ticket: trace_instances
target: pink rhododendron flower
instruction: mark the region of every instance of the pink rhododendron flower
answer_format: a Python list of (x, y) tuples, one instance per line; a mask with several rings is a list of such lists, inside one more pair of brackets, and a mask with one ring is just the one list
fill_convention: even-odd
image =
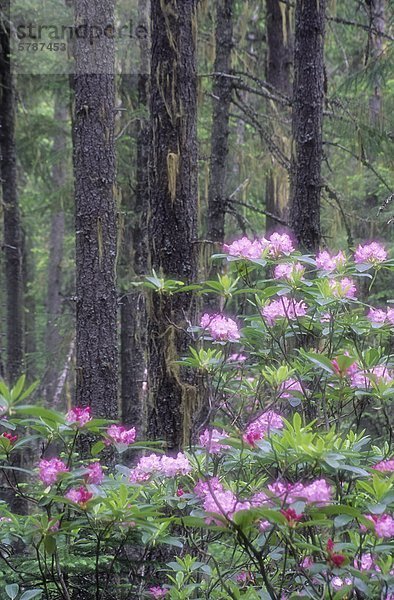
[(66, 415), (66, 422), (69, 424), (75, 424), (79, 427), (82, 427), (92, 419), (91, 414), (91, 408), (89, 407), (84, 408), (80, 407), (73, 407)]
[[(334, 370), (340, 377), (345, 377), (345, 376), (354, 374), (358, 369), (357, 365), (354, 362), (347, 367), (344, 367), (340, 368), (339, 363), (337, 359), (333, 359), (331, 362)], [(345, 356), (349, 356), (349, 352), (345, 352)]]
[(378, 572), (380, 572), (380, 568), (376, 564), (373, 557), (370, 553), (365, 553), (360, 557), (362, 558), (354, 559), (354, 567), (362, 571), (374, 569)]
[(270, 236), (268, 241), (264, 237), (261, 241), (263, 247), (269, 247), (269, 253), (271, 256), (276, 258), (282, 255), (287, 255), (291, 254), (294, 250), (293, 242), (288, 234), (282, 234), (275, 232)]
[(242, 571), (237, 574), (236, 573), (235, 579), (237, 582), (242, 584), (246, 583), (252, 579), (252, 575), (250, 572), (244, 571)]
[(332, 280), (328, 283), (333, 294), (337, 298), (341, 298), (356, 299), (356, 294), (357, 290), (353, 280), (346, 277), (340, 280)]
[(334, 543), (332, 539), (330, 538), (327, 543), (326, 550), (327, 548), (327, 560), (332, 567), (340, 568), (346, 560), (346, 558), (344, 555), (334, 552)]
[(342, 588), (345, 585), (351, 585), (353, 581), (349, 578), (341, 579), (340, 577), (336, 576), (331, 579), (331, 585), (334, 590), (338, 590)]
[(192, 468), (188, 459), (183, 453), (179, 452), (176, 458), (171, 457), (164, 455), (161, 457), (160, 466), (160, 470), (165, 476), (169, 477), (173, 477), (176, 475), (185, 475), (189, 473), (192, 469)]
[(302, 491), (295, 491), (296, 496), (303, 499), (308, 503), (316, 503), (321, 506), (328, 503), (332, 501), (332, 493), (330, 487), (324, 479), (320, 479), (315, 481), (308, 485), (304, 486)]
[(299, 381), (290, 377), (289, 379), (283, 382), (280, 386), (279, 390), (280, 392), (279, 397), (285, 399), (291, 398), (293, 392), (298, 392), (303, 393), (302, 387)]
[(272, 527), (272, 525), (269, 521), (265, 520), (261, 520), (259, 523), (259, 529), (261, 533), (263, 533)]
[(251, 241), (247, 237), (243, 237), (229, 245), (225, 244), (223, 246), (223, 251), (231, 256), (249, 259), (256, 259), (260, 258), (263, 250), (261, 243), (257, 240)]
[(161, 457), (152, 453), (151, 455), (141, 457), (138, 463), (135, 468), (131, 470), (130, 475), (130, 482), (136, 482), (147, 481), (153, 473), (161, 471)]
[(269, 498), (265, 492), (257, 492), (257, 493), (253, 495), (250, 501), (253, 508), (254, 507), (260, 507), (264, 505), (265, 504), (270, 504), (271, 502), (270, 498)]
[(219, 481), (218, 477), (211, 477), (208, 481), (204, 481), (200, 479), (194, 488), (194, 492), (197, 496), (201, 498), (205, 498), (207, 494), (217, 491), (223, 491), (223, 487)]
[(379, 324), (384, 323), (386, 320), (387, 315), (385, 311), (381, 309), (377, 309), (371, 308), (368, 313), (367, 315), (367, 319), (371, 321), (372, 323)]
[(379, 365), (374, 367), (368, 371), (360, 370), (356, 370), (351, 373), (351, 386), (360, 388), (369, 389), (371, 386), (371, 381), (368, 375), (373, 377), (377, 383), (389, 383), (394, 380), (388, 369), (383, 365)]
[(82, 486), (78, 488), (73, 488), (68, 491), (65, 495), (66, 498), (79, 505), (83, 507), (89, 502), (93, 496), (92, 492), (88, 491), (85, 487)]
[(385, 514), (381, 515), (365, 515), (374, 525), (375, 532), (378, 537), (386, 538), (390, 538), (394, 536), (394, 520), (391, 515)]
[(149, 588), (149, 592), (153, 598), (158, 599), (163, 598), (167, 595), (168, 591), (164, 587), (154, 586)]
[(301, 567), (304, 568), (310, 568), (314, 563), (313, 557), (310, 555), (305, 557), (304, 557), (300, 564)]
[(159, 473), (167, 477), (173, 477), (176, 475), (185, 475), (191, 471), (191, 466), (187, 457), (182, 453), (178, 453), (177, 457), (175, 458), (163, 455), (163, 456), (152, 454), (148, 456), (141, 457), (135, 468), (131, 470), (129, 478), (132, 483), (138, 482), (147, 481), (153, 473)]
[(340, 251), (336, 256), (332, 256), (326, 251), (321, 251), (316, 257), (316, 263), (318, 268), (325, 271), (330, 272), (342, 267), (346, 264), (346, 257), (344, 253)]
[(105, 442), (108, 445), (112, 443), (128, 445), (134, 443), (136, 436), (136, 432), (135, 428), (127, 429), (123, 426), (119, 426), (114, 424), (108, 427), (106, 431), (107, 435), (109, 439), (106, 439)]
[(390, 459), (381, 461), (371, 468), (375, 470), (382, 472), (394, 472), (394, 458)]
[(92, 463), (87, 466), (88, 473), (86, 477), (86, 479), (87, 483), (91, 484), (95, 484), (97, 485), (101, 484), (104, 478), (104, 473), (101, 464), (98, 462), (94, 462), (96, 463)]
[(228, 358), (228, 362), (244, 362), (247, 360), (247, 356), (246, 356), (243, 354), (233, 353), (235, 354), (231, 354)]
[(230, 448), (229, 446), (219, 442), (224, 438), (228, 438), (229, 437), (227, 433), (223, 431), (219, 431), (215, 429), (210, 430), (206, 429), (199, 437), (199, 441), (201, 446), (205, 447), (211, 454), (219, 454), (222, 450), (226, 450)]
[(280, 511), (283, 516), (285, 516), (286, 520), (288, 521), (288, 525), (291, 527), (295, 527), (298, 521), (302, 520), (303, 516), (302, 514), (297, 514), (295, 510), (291, 508), (287, 508), (289, 509), (281, 509)]
[(14, 444), (17, 440), (18, 439), (18, 435), (12, 435), (12, 434), (8, 432), (5, 432), (1, 434), (1, 437), (5, 438), (9, 440), (10, 444)]
[(306, 314), (307, 307), (305, 303), (301, 301), (297, 302), (294, 300), (283, 295), (280, 299), (271, 301), (262, 310), (262, 315), (270, 326), (274, 325), (277, 320), (281, 318), (287, 318), (290, 320), (295, 320), (299, 317), (305, 316)]
[(285, 263), (277, 265), (274, 270), (274, 279), (285, 279), (287, 280), (302, 279), (305, 272), (305, 269), (301, 263), (297, 262), (298, 263)]
[(254, 445), (256, 441), (263, 439), (271, 429), (283, 429), (283, 421), (282, 417), (278, 414), (272, 411), (267, 411), (254, 421), (250, 423), (243, 437), (244, 441), (251, 445)]
[(205, 313), (201, 319), (200, 326), (208, 331), (212, 338), (216, 341), (236, 341), (241, 337), (236, 322), (230, 318), (225, 317), (224, 315), (216, 314), (210, 315)]
[(268, 485), (268, 488), (274, 496), (278, 497), (283, 502), (291, 504), (298, 500), (303, 500), (307, 503), (315, 503), (320, 506), (324, 505), (330, 502), (332, 498), (331, 489), (330, 487), (324, 479), (319, 479), (307, 485), (305, 485), (299, 482), (294, 484), (277, 481), (272, 484)]
[(388, 322), (392, 325), (394, 325), (394, 309), (390, 308), (387, 310), (387, 314), (386, 317)]
[(363, 246), (359, 245), (354, 254), (354, 259), (356, 263), (369, 263), (376, 264), (385, 261), (387, 257), (387, 253), (383, 246), (377, 242), (372, 242)]
[(59, 474), (69, 471), (67, 467), (64, 462), (57, 458), (53, 458), (49, 460), (42, 459), (39, 464), (39, 477), (44, 484), (49, 485), (56, 483)]

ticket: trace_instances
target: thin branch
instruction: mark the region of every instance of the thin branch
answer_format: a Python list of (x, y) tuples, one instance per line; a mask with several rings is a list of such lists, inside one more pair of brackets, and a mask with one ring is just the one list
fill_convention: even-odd
[(337, 17), (326, 16), (326, 20), (338, 23), (338, 24), (349, 25), (360, 28), (368, 32), (368, 33), (372, 33), (377, 36), (383, 37), (391, 41), (394, 41), (394, 37), (390, 36), (390, 35), (378, 30), (374, 27), (367, 25), (358, 22)]
[(280, 224), (288, 227), (289, 225), (286, 221), (270, 212), (259, 208), (257, 208), (250, 204), (241, 201), (235, 200), (231, 200), (230, 197), (227, 201), (232, 204), (234, 204), (242, 206), (259, 214), (261, 214), (267, 216)]
[(353, 151), (339, 143), (326, 140), (322, 143), (325, 145), (329, 145), (340, 149), (349, 154), (358, 161), (373, 172), (374, 174), (388, 190), (391, 194), (393, 191), (389, 185), (381, 175), (365, 157), (359, 156), (353, 152)]

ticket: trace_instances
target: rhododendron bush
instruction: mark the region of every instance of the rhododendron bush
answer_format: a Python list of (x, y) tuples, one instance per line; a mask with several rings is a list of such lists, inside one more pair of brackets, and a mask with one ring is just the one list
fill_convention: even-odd
[[(392, 429), (394, 305), (369, 305), (370, 289), (383, 270), (393, 270), (394, 262), (377, 241), (357, 246), (353, 255), (323, 250), (316, 256), (302, 255), (288, 235), (276, 232), (268, 239), (240, 239), (225, 245), (222, 254), (214, 257), (223, 267), (217, 279), (196, 286), (204, 301), (207, 294), (216, 294), (219, 311), (203, 310), (200, 321), (190, 326), (190, 355), (178, 359), (185, 368), (197, 370), (204, 384), (206, 409), (203, 424), (195, 423), (194, 444), (170, 455), (161, 443), (143, 443), (136, 429), (96, 419), (87, 408), (75, 407), (65, 415), (26, 403), (22, 379), (13, 391), (1, 386), (2, 410), (0, 446), (3, 472), (9, 485), (29, 506), (28, 518), (11, 513), (6, 504), (1, 505), (1, 577), (9, 598), (28, 592), (43, 598), (87, 598), (252, 599), (340, 598), (394, 599), (394, 566), (393, 562), (394, 512)], [(34, 470), (24, 474), (24, 483), (18, 484), (13, 476), (14, 449), (38, 446), (41, 453)], [(182, 283), (171, 281), (169, 285), (155, 277), (148, 278), (149, 286), (163, 294), (182, 293)], [(117, 466), (107, 468), (103, 457), (116, 452)], [(79, 456), (85, 438), (91, 441), (89, 455)]]

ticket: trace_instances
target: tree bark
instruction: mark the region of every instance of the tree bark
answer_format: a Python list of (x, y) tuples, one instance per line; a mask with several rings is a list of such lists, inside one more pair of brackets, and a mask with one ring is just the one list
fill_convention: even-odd
[(21, 374), (23, 366), (24, 342), (23, 309), (23, 276), (21, 223), (18, 199), (15, 142), (15, 108), (16, 104), (13, 80), (10, 61), (10, 27), (7, 15), (9, 15), (9, 2), (2, 1), (0, 7), (3, 17), (0, 24), (0, 133), (1, 169), (3, 203), (5, 271), (6, 286), (7, 322), (7, 355), (6, 372), (8, 381), (12, 384)]
[[(141, 437), (145, 438), (146, 426), (146, 322), (147, 318), (145, 293), (136, 288), (122, 298), (121, 305), (121, 401), (122, 421), (127, 424), (133, 424), (138, 428)], [(131, 260), (133, 268), (133, 276), (139, 276), (145, 274), (148, 268), (148, 257), (146, 220), (148, 205), (149, 131), (149, 121), (143, 113), (138, 122), (136, 160), (136, 188), (131, 208), (134, 222), (131, 227)], [(138, 7), (138, 24), (140, 57), (139, 62), (139, 72), (137, 80), (139, 110), (143, 112), (148, 109), (150, 58), (149, 54), (150, 50), (149, 22), (150, 6), (149, 0), (139, 0)]]
[[(266, 81), (279, 92), (290, 98), (292, 93), (293, 38), (293, 33), (291, 29), (291, 17), (290, 12), (292, 8), (278, 0), (266, 0), (266, 26), (267, 44)], [(287, 222), (290, 190), (289, 173), (272, 158), (272, 166), (266, 180), (266, 208), (268, 212)], [(280, 120), (283, 121), (285, 107), (272, 109), (270, 104), (268, 110), (272, 117), (272, 125), (276, 143), (280, 145), (281, 149), (286, 156), (290, 154), (290, 134), (281, 124), (277, 125), (279, 109), (280, 111)], [(266, 221), (266, 231), (270, 232), (278, 227), (277, 222), (267, 216)]]
[[(197, 239), (197, 152), (196, 129), (197, 90), (196, 67), (196, 0), (185, 0), (181, 3), (174, 0), (151, 0), (152, 57), (151, 66), (151, 97), (150, 101), (152, 148), (150, 175), (149, 246), (151, 267), (158, 273), (188, 282), (195, 280), (197, 273), (196, 243)], [(194, 298), (190, 292), (172, 295), (150, 293), (148, 300), (148, 432), (149, 438), (166, 440), (169, 449), (177, 450), (189, 436), (191, 418), (197, 398), (195, 380), (175, 363), (187, 351), (188, 341), (186, 330), (188, 323), (194, 321)]]
[[(117, 299), (115, 277), (117, 247), (116, 214), (114, 194), (115, 174), (114, 116), (115, 112), (114, 39), (103, 36), (92, 45), (88, 40), (78, 40), (75, 47), (76, 74), (75, 79), (74, 156), (76, 221), (76, 403), (82, 406), (90, 406), (95, 417), (116, 418), (118, 411), (117, 395), (118, 371), (117, 348)], [(114, 0), (76, 0), (75, 5), (76, 24), (85, 23), (103, 28), (114, 22)]]
[(214, 69), (215, 74), (212, 92), (213, 100), (210, 169), (208, 196), (207, 235), (210, 241), (222, 244), (224, 239), (226, 204), (226, 179), (228, 154), (229, 116), (232, 92), (232, 86), (231, 79), (219, 74), (229, 74), (231, 70), (231, 54), (233, 43), (233, 0), (216, 0), (215, 56)]
[(69, 111), (68, 106), (68, 99), (65, 99), (61, 89), (55, 91), (54, 118), (57, 129), (54, 135), (53, 144), (54, 163), (52, 169), (52, 184), (61, 200), (56, 203), (51, 219), (51, 224), (49, 246), (48, 273), (48, 282), (46, 306), (47, 312), (47, 322), (45, 336), (45, 345), (48, 358), (46, 369), (45, 394), (50, 403), (54, 395), (60, 370), (59, 355), (62, 338), (59, 328), (59, 320), (62, 310), (62, 297), (61, 293), (63, 249), (65, 228), (65, 220), (64, 209), (62, 200), (67, 180), (67, 173), (65, 159), (65, 155), (67, 143), (67, 132)]
[(322, 134), (324, 91), (324, 52), (325, 12), (326, 0), (297, 0), (295, 18), (295, 41), (292, 129), (293, 142), (290, 225), (301, 248), (306, 251), (311, 252), (318, 250), (321, 238), (320, 219), (321, 170), (322, 152)]

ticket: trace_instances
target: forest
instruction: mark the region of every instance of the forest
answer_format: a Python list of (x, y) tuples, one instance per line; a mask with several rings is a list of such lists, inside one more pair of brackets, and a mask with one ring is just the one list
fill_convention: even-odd
[(394, 5), (388, 0), (0, 0), (0, 186), (1, 190), (0, 315), (0, 600), (298, 600), (394, 600), (394, 293)]

